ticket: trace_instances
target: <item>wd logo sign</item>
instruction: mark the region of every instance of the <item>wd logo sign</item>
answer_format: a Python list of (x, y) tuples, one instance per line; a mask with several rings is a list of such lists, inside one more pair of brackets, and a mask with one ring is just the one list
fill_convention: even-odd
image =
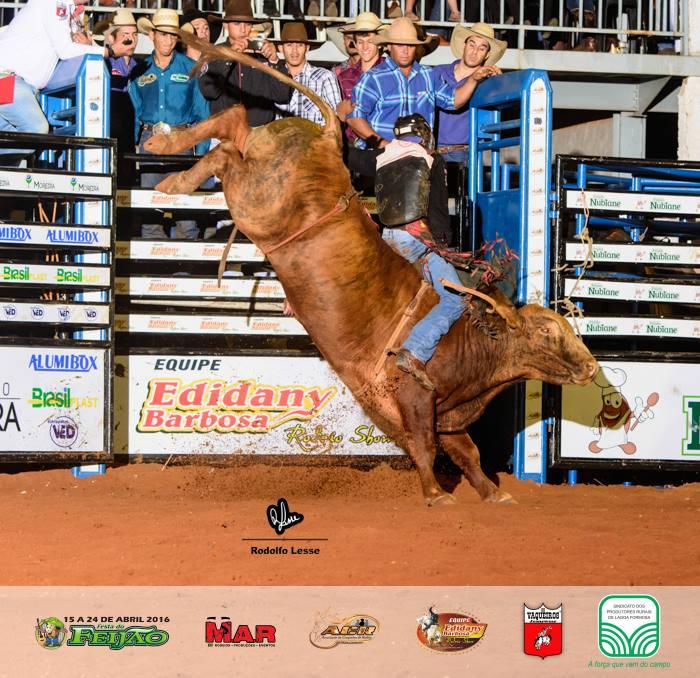
[(48, 420), (50, 434), (52, 441), (60, 447), (70, 448), (75, 443), (78, 433), (78, 429), (77, 424), (69, 417), (65, 416), (61, 416)]
[(43, 318), (45, 314), (44, 308), (43, 308), (39, 306), (33, 306), (31, 309), (32, 318), (37, 320)]
[(13, 318), (17, 317), (17, 309), (15, 306), (11, 305), (6, 305), (4, 306), (3, 307), (3, 313), (6, 318)]
[(83, 311), (85, 312), (86, 319), (90, 320), (94, 320), (97, 316), (97, 311), (93, 308), (87, 308)]
[(62, 321), (66, 322), (70, 319), (71, 313), (69, 308), (67, 307), (58, 307), (57, 312)]

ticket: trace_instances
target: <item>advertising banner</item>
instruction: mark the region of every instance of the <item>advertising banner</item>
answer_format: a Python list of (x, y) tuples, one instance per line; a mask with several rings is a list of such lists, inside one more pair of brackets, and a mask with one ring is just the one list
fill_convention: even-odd
[[(222, 257), (226, 246), (225, 242), (163, 241), (134, 240), (136, 241), (117, 241), (116, 246), (116, 258), (143, 260), (164, 259), (182, 261), (204, 260), (209, 261), (219, 261)], [(227, 261), (263, 261), (265, 258), (262, 252), (252, 243), (233, 243), (230, 248), (227, 257)]]
[(0, 283), (24, 285), (30, 284), (93, 287), (110, 287), (110, 266), (83, 266), (66, 264), (58, 265), (29, 264), (17, 263), (3, 263), (0, 269)]
[(16, 322), (25, 323), (30, 322), (86, 326), (91, 325), (109, 325), (109, 314), (110, 308), (108, 304), (93, 304), (26, 302), (13, 301), (0, 302), (0, 319), (9, 322)]
[(700, 320), (680, 318), (658, 318), (638, 316), (618, 317), (598, 316), (587, 316), (582, 319), (567, 318), (571, 325), (578, 328), (582, 335), (591, 336), (598, 336), (623, 335), (628, 336), (694, 339), (700, 338)]
[(116, 278), (115, 283), (116, 294), (127, 294), (133, 296), (216, 297), (227, 299), (234, 298), (254, 299), (269, 298), (282, 300), (286, 296), (281, 284), (277, 279), (265, 278), (222, 278), (220, 283), (214, 278), (178, 277), (143, 277), (136, 276), (127, 278)]
[(579, 190), (566, 190), (566, 207), (576, 209), (588, 209), (598, 211), (602, 211), (696, 215), (700, 214), (700, 197), (690, 195), (677, 195), (623, 192), (585, 191)]
[(219, 334), (224, 333), (240, 335), (265, 335), (304, 336), (306, 332), (302, 325), (294, 318), (271, 316), (235, 316), (213, 315), (209, 316), (130, 314), (128, 315), (117, 315), (115, 319), (115, 331), (120, 332), (143, 333), (161, 333), (165, 331), (172, 333), (189, 334)]
[(31, 170), (0, 170), (0, 190), (9, 191), (56, 194), (85, 197), (98, 196), (108, 198), (112, 196), (112, 180), (110, 176), (100, 175), (77, 174), (66, 172), (57, 173)]
[(107, 349), (23, 347), (1, 346), (3, 370), (0, 379), (0, 453), (13, 453), (27, 455), (35, 453), (98, 453), (108, 450), (108, 433), (109, 419), (105, 417), (105, 402), (108, 397), (106, 390)]
[(690, 363), (611, 361), (599, 360), (602, 370), (591, 384), (584, 386), (566, 386), (562, 387), (560, 454), (560, 460), (581, 460), (592, 462), (612, 460), (678, 462), (700, 462), (700, 366), (697, 361)]
[(139, 355), (116, 357), (117, 365), (116, 400), (115, 451), (132, 455), (200, 454), (205, 455), (245, 454), (290, 455), (395, 455), (404, 453), (371, 423), (351, 394), (325, 362), (316, 357)]
[(571, 296), (577, 298), (587, 298), (616, 301), (662, 302), (669, 303), (683, 303), (692, 304), (700, 303), (700, 286), (689, 284), (673, 284), (653, 282), (621, 282), (610, 280), (579, 280), (571, 278), (564, 279), (565, 287), (564, 292), (566, 296)]
[(64, 225), (24, 223), (26, 224), (6, 224), (0, 225), (0, 243), (17, 244), (46, 247), (93, 248), (109, 249), (111, 233), (109, 228), (98, 228), (75, 225)]
[[(591, 249), (591, 256), (594, 262), (608, 263), (632, 263), (662, 265), (700, 265), (700, 247), (687, 245), (652, 243), (594, 243)], [(588, 254), (588, 247), (584, 244), (569, 241), (566, 245), (566, 261), (583, 262)]]

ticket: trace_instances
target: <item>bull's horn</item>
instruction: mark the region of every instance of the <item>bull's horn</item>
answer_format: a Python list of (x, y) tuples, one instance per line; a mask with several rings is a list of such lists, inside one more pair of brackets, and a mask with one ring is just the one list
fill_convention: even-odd
[(201, 40), (191, 33), (178, 30), (178, 34), (182, 42), (200, 52), (200, 57), (195, 66), (198, 73), (202, 63), (215, 60), (234, 61), (268, 73), (272, 77), (299, 91), (310, 99), (320, 110), (324, 118), (325, 124), (323, 129), (324, 133), (333, 134), (340, 140), (340, 128), (339, 121), (332, 107), (315, 92), (284, 74), (259, 61), (244, 53), (235, 51), (229, 47), (222, 45), (215, 45)]
[(441, 278), (440, 281), (445, 287), (467, 294), (478, 297), (491, 305), (496, 313), (503, 318), (511, 329), (517, 329), (520, 325), (520, 319), (515, 308), (499, 302), (494, 299), (490, 296), (475, 289), (466, 287)]

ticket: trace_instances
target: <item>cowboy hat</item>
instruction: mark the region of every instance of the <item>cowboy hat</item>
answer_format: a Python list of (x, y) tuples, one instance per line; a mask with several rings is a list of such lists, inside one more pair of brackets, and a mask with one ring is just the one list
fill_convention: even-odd
[(93, 28), (93, 36), (100, 38), (108, 36), (115, 32), (118, 28), (132, 26), (135, 28), (137, 24), (134, 15), (128, 9), (120, 8), (111, 14), (110, 19), (105, 19), (96, 23)]
[(217, 14), (203, 12), (197, 8), (193, 8), (184, 12), (180, 18), (181, 24), (183, 25), (187, 23), (191, 24), (192, 21), (199, 19), (203, 19), (211, 24), (210, 29), (210, 42), (215, 45), (221, 33), (222, 27), (221, 21), (215, 21), (211, 18), (216, 18), (221, 19), (221, 16)]
[(461, 59), (463, 54), (464, 44), (469, 37), (473, 36), (485, 39), (489, 42), (490, 50), (484, 65), (492, 65), (498, 62), (503, 56), (507, 48), (507, 42), (495, 39), (493, 27), (486, 23), (480, 22), (473, 24), (471, 28), (461, 25), (456, 26), (453, 31), (450, 43), (450, 47), (452, 52), (455, 57)]
[(440, 36), (432, 33), (427, 33), (422, 25), (414, 22), (416, 29), (417, 36), (419, 40), (426, 40), (425, 44), (418, 47), (416, 53), (416, 59), (420, 61), (423, 58), (436, 50), (440, 43)]
[(152, 21), (146, 17), (140, 17), (137, 22), (138, 31), (144, 34), (148, 34), (155, 30), (160, 32), (174, 35), (178, 35), (178, 29), (190, 33), (195, 33), (191, 24), (184, 24), (180, 26), (178, 14), (174, 9), (163, 8), (156, 11)]
[(371, 12), (362, 12), (355, 17), (355, 21), (337, 29), (341, 33), (359, 33), (378, 32), (387, 27), (375, 13)]
[(279, 39), (271, 39), (270, 41), (276, 44), (290, 43), (291, 42), (308, 44), (310, 49), (316, 49), (322, 45), (322, 41), (309, 39), (306, 27), (303, 22), (288, 22), (282, 27), (281, 34)]
[(371, 38), (371, 42), (378, 45), (396, 44), (407, 45), (425, 45), (429, 43), (429, 39), (420, 40), (414, 23), (409, 18), (401, 17), (392, 21), (388, 29), (379, 33)]
[(254, 17), (251, 8), (250, 0), (226, 0), (224, 7), (224, 17), (213, 14), (208, 15), (210, 22), (215, 23), (226, 22), (259, 23), (260, 20)]

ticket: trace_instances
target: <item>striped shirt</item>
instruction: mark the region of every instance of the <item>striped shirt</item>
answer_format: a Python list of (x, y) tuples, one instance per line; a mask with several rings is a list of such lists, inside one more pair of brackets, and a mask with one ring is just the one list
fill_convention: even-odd
[[(397, 118), (416, 113), (422, 115), (430, 126), (434, 127), (435, 107), (447, 110), (454, 110), (455, 88), (437, 76), (432, 69), (414, 61), (408, 77), (404, 76), (400, 68), (390, 57), (386, 57), (384, 63), (377, 65), (365, 73), (353, 90), (352, 101), (357, 105), (348, 118), (364, 118), (380, 136), (388, 140), (394, 139), (393, 127)], [(357, 144), (364, 149), (365, 142), (361, 140)]]
[[(298, 75), (294, 76), (294, 80), (314, 91), (335, 110), (341, 99), (339, 85), (334, 75), (328, 69), (312, 66), (307, 62)], [(293, 116), (304, 118), (320, 125), (324, 125), (324, 118), (319, 108), (307, 97), (297, 90), (293, 90), (291, 98), (288, 104), (276, 104), (276, 119)]]

